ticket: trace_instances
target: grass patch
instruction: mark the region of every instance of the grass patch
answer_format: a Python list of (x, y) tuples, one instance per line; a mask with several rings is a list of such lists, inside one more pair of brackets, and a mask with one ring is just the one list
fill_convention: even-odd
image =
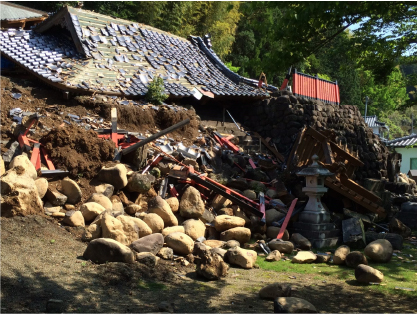
[[(398, 255), (393, 257), (389, 263), (375, 263), (368, 260), (369, 266), (381, 271), (384, 275), (383, 285), (368, 285), (357, 282), (354, 275), (354, 269), (344, 266), (329, 264), (294, 264), (289, 261), (267, 262), (264, 257), (258, 257), (257, 261), (257, 265), (262, 269), (268, 270), (281, 273), (285, 272), (289, 276), (301, 274), (307, 275), (312, 274), (313, 281), (320, 281), (332, 279), (341, 283), (339, 284), (348, 284), (353, 286), (357, 286), (365, 291), (374, 290), (386, 294), (393, 294), (411, 296), (417, 296), (417, 247), (405, 243), (404, 247)], [(409, 288), (416, 290), (411, 291), (396, 289), (396, 287)], [(324, 252), (329, 251), (329, 249), (323, 248), (317, 251)], [(290, 260), (295, 254), (289, 256)]]
[(156, 291), (167, 290), (168, 288), (166, 285), (161, 283), (150, 281), (139, 280), (138, 284), (138, 288), (144, 290)]

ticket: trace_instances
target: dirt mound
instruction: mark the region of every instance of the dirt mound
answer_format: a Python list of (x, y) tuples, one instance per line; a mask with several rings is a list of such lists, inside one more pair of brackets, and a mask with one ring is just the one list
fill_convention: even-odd
[(111, 141), (98, 138), (96, 133), (91, 130), (87, 131), (77, 126), (70, 125), (54, 129), (41, 138), (40, 142), (45, 146), (56, 168), (68, 170), (72, 176), (82, 176), (86, 178), (93, 178), (104, 164), (107, 161), (111, 161), (114, 156), (115, 144)]

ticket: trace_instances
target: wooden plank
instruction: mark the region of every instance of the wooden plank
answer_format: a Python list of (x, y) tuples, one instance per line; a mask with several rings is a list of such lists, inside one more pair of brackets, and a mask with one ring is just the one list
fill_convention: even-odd
[(262, 143), (263, 144), (273, 153), (276, 158), (282, 162), (285, 160), (283, 155), (278, 152), (275, 148), (269, 145), (267, 141), (263, 138), (256, 132), (255, 131), (255, 136), (259, 137)]
[(328, 141), (323, 141), (322, 144), (323, 150), (325, 157), (326, 163), (329, 164), (333, 164), (334, 162), (332, 151), (330, 145)]
[(296, 140), (292, 148), (287, 160), (287, 168), (289, 169), (291, 165), (291, 163), (300, 144), (304, 134), (306, 128), (304, 127), (299, 133), (297, 136)]

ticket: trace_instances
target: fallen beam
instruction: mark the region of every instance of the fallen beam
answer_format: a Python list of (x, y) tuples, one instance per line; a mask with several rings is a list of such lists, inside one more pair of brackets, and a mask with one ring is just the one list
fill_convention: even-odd
[(121, 151), (122, 155), (125, 155), (134, 151), (138, 148), (143, 146), (159, 138), (164, 135), (174, 131), (190, 123), (190, 119), (186, 119), (186, 120), (180, 122), (174, 125), (155, 134), (145, 139), (144, 139), (137, 143)]

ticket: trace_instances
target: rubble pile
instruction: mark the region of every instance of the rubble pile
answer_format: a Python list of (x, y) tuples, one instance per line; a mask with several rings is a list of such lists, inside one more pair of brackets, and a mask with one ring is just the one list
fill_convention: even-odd
[(346, 145), (346, 150), (357, 153), (364, 166), (355, 173), (357, 181), (367, 178), (373, 178), (380, 179), (387, 176), (388, 149), (366, 124), (356, 106), (342, 106), (324, 103), (318, 100), (297, 97), (284, 90), (280, 96), (260, 101), (255, 105), (246, 106), (238, 112), (242, 123), (265, 137), (270, 137), (282, 154), (288, 157), (297, 136), (304, 126), (311, 126), (319, 131), (327, 129), (335, 132), (337, 144)]

